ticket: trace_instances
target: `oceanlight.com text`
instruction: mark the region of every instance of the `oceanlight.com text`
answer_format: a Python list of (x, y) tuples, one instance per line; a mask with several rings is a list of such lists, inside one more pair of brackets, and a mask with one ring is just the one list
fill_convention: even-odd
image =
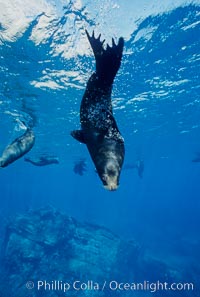
[(113, 292), (113, 290), (124, 291), (128, 290), (133, 291), (149, 291), (153, 293), (159, 291), (166, 291), (170, 290), (175, 291), (186, 291), (193, 290), (194, 288), (194, 284), (192, 283), (175, 283), (161, 282), (159, 281), (155, 282), (151, 282), (147, 281), (134, 283), (120, 283), (116, 281), (112, 281), (109, 283), (109, 287)]
[(146, 281), (140, 282), (121, 282), (114, 280), (107, 281), (107, 280), (101, 282), (90, 280), (84, 281), (76, 280), (71, 282), (69, 281), (54, 280), (52, 281), (43, 280), (39, 280), (34, 282), (29, 280), (26, 284), (26, 287), (29, 291), (34, 289), (40, 291), (58, 291), (62, 292), (73, 291), (105, 291), (103, 290), (110, 291), (114, 291), (118, 292), (127, 291), (148, 291), (154, 293), (160, 291), (194, 291), (194, 284), (190, 282), (186, 282), (182, 283), (181, 282), (177, 283), (160, 282), (159, 280), (155, 282)]

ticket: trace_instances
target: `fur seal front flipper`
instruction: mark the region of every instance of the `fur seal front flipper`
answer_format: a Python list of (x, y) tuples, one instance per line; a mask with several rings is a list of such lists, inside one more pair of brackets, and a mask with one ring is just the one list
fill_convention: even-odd
[(0, 167), (5, 167), (12, 163), (23, 156), (24, 155), (28, 152), (30, 151), (33, 146), (35, 141), (35, 137), (32, 129), (28, 128), (27, 128), (26, 132), (21, 136), (17, 138), (10, 144), (6, 147), (0, 159)]
[(71, 136), (72, 136), (78, 141), (82, 143), (86, 144), (85, 140), (84, 139), (84, 134), (82, 130), (74, 130), (71, 132)]
[(80, 114), (81, 130), (76, 130), (71, 132), (71, 135), (78, 141), (86, 144), (89, 152), (96, 168), (97, 172), (107, 190), (116, 190), (119, 184), (119, 178), (124, 159), (125, 150), (124, 145), (124, 141), (120, 133), (113, 115), (111, 98), (112, 86), (113, 82), (121, 63), (124, 41), (122, 37), (119, 40), (118, 44), (115, 44), (114, 39), (112, 39), (112, 46), (107, 45), (105, 49), (103, 47), (104, 40), (100, 40), (101, 35), (95, 39), (94, 32), (91, 37), (87, 31), (86, 33), (94, 54), (96, 62), (96, 70), (90, 77), (84, 94), (82, 100), (80, 110)]

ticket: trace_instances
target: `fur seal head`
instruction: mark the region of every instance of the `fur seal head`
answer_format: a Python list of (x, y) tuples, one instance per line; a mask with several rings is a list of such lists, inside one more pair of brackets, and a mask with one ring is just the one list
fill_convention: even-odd
[(117, 190), (117, 189), (119, 185), (119, 181), (121, 169), (123, 163), (124, 151), (124, 144), (116, 141), (112, 139), (105, 139), (104, 137), (104, 140), (97, 151), (95, 149), (95, 153), (91, 154), (92, 157), (96, 167), (97, 172), (102, 182), (105, 189), (112, 191)]

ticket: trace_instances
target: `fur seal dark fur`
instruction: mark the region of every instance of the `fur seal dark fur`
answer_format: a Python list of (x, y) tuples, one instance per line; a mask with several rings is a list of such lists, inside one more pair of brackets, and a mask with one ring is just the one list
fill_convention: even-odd
[(28, 128), (27, 128), (26, 132), (21, 136), (17, 138), (10, 144), (6, 147), (0, 159), (0, 167), (5, 167), (12, 163), (23, 156), (24, 155), (28, 152), (30, 151), (33, 146), (35, 141), (35, 137), (33, 132), (32, 129)]
[(104, 49), (103, 44), (105, 40), (100, 41), (101, 33), (96, 39), (93, 32), (91, 37), (86, 30), (87, 36), (93, 51), (96, 62), (96, 71), (91, 76), (87, 84), (86, 90), (83, 96), (80, 109), (80, 116), (81, 130), (75, 130), (70, 133), (78, 141), (86, 144), (99, 176), (102, 181), (105, 188), (109, 190), (116, 190), (119, 184), (120, 174), (124, 159), (125, 151), (124, 144), (124, 140), (120, 133), (113, 115), (111, 97), (112, 85), (121, 63), (124, 42), (124, 38), (120, 37), (117, 45), (112, 38), (112, 46), (106, 45), (108, 46)]

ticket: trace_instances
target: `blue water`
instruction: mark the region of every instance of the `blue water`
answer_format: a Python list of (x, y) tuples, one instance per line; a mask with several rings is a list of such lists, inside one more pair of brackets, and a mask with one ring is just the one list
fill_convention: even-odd
[[(97, 22), (85, 13), (86, 7), (72, 12), (70, 5), (66, 6), (56, 18), (41, 13), (30, 21), (27, 27), (14, 37), (7, 38), (7, 27), (2, 23), (0, 27), (0, 67), (1, 71), (0, 84), (0, 152), (9, 143), (24, 132), (21, 122), (33, 120), (36, 139), (35, 146), (28, 155), (35, 158), (43, 152), (59, 156), (60, 164), (43, 167), (35, 167), (21, 159), (0, 171), (1, 196), (1, 207), (0, 211), (1, 231), (8, 218), (13, 217), (18, 213), (50, 204), (80, 220), (105, 226), (125, 239), (135, 238), (144, 248), (150, 249), (152, 253), (164, 257), (178, 259), (184, 255), (184, 261), (199, 261), (198, 249), (200, 244), (199, 230), (200, 224), (200, 163), (191, 162), (196, 152), (200, 152), (200, 102), (199, 89), (200, 57), (199, 53), (200, 43), (200, 6), (190, 4), (157, 14), (150, 15), (139, 19), (128, 28), (132, 33), (125, 36), (125, 49), (120, 70), (115, 80), (112, 93), (114, 113), (120, 130), (125, 140), (126, 153), (125, 164), (130, 164), (144, 159), (144, 170), (143, 179), (139, 178), (135, 169), (122, 171), (119, 189), (115, 192), (108, 192), (103, 188), (94, 168), (86, 147), (73, 139), (70, 135), (70, 131), (79, 128), (79, 107), (86, 83), (94, 68), (94, 59), (85, 35), (84, 29), (100, 31)], [(83, 176), (76, 175), (73, 170), (74, 163), (81, 158), (86, 158), (87, 170)], [(119, 38), (119, 29), (113, 25), (106, 32), (101, 32), (107, 43), (111, 41), (112, 31), (115, 38)], [(75, 23), (69, 24), (68, 15), (73, 15)], [(33, 39), (37, 34), (44, 37)], [(82, 52), (80, 43), (84, 43)]]

